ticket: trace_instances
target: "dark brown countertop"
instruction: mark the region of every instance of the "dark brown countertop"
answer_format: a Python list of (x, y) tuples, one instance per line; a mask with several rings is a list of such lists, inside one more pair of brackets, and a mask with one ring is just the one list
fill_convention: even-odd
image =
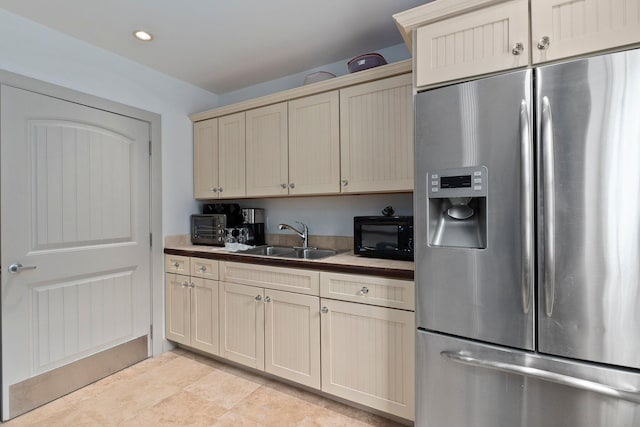
[(364, 274), (397, 279), (414, 280), (414, 263), (409, 261), (388, 260), (355, 256), (352, 251), (345, 252), (319, 260), (309, 260), (272, 257), (268, 256), (244, 254), (240, 252), (230, 252), (221, 247), (192, 245), (165, 247), (164, 254), (178, 255), (226, 261), (283, 267), (356, 274)]

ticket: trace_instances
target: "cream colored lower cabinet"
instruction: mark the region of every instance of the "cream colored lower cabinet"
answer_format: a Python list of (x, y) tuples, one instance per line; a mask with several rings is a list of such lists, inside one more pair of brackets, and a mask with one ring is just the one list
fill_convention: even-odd
[(410, 420), (414, 420), (414, 338), (415, 332), (413, 312), (322, 298), (321, 306), (322, 391)]
[(320, 388), (320, 330), (319, 297), (266, 289), (265, 294), (265, 371), (278, 376), (315, 388)]
[(225, 358), (250, 367), (262, 370), (264, 369), (264, 289), (256, 287), (225, 282), (221, 282), (220, 289), (220, 332), (221, 348), (220, 355)]
[(166, 273), (166, 338), (171, 340), (206, 352), (215, 355), (219, 354), (218, 305), (218, 282), (214, 280), (168, 273)]
[(220, 299), (221, 356), (247, 366), (257, 369), (315, 388), (320, 388), (320, 334), (319, 297), (225, 282), (221, 282)]
[(165, 333), (168, 340), (187, 345), (190, 345), (190, 299), (189, 276), (187, 276), (171, 273), (166, 273), (165, 278), (166, 292), (165, 301), (166, 305), (165, 310), (166, 324)]

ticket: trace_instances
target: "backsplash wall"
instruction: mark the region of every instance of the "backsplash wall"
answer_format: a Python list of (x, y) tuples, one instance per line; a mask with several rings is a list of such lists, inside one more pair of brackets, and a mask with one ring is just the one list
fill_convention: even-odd
[(266, 234), (280, 234), (287, 233), (277, 229), (278, 223), (287, 223), (297, 228), (296, 220), (308, 224), (310, 235), (335, 236), (353, 236), (353, 216), (380, 215), (383, 208), (389, 205), (393, 206), (396, 215), (413, 215), (413, 193), (395, 193), (393, 194), (351, 195), (337, 196), (299, 197), (231, 200), (219, 201), (223, 203), (237, 203), (243, 208), (260, 208), (265, 209), (266, 221)]

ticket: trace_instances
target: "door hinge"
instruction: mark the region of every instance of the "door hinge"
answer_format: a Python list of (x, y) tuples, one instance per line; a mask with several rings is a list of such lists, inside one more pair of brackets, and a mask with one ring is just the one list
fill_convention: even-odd
[(149, 234), (149, 239), (150, 247), (152, 247), (152, 233)]
[(149, 140), (149, 156), (153, 155), (152, 154), (152, 142), (153, 141)]
[(153, 325), (150, 325), (150, 338), (153, 339)]

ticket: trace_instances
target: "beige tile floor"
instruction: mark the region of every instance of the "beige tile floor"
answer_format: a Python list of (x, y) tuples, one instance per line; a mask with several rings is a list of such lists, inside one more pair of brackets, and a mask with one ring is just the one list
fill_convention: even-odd
[(394, 422), (319, 396), (183, 350), (175, 350), (144, 361), (10, 421), (3, 426), (175, 426), (382, 426), (400, 426)]

